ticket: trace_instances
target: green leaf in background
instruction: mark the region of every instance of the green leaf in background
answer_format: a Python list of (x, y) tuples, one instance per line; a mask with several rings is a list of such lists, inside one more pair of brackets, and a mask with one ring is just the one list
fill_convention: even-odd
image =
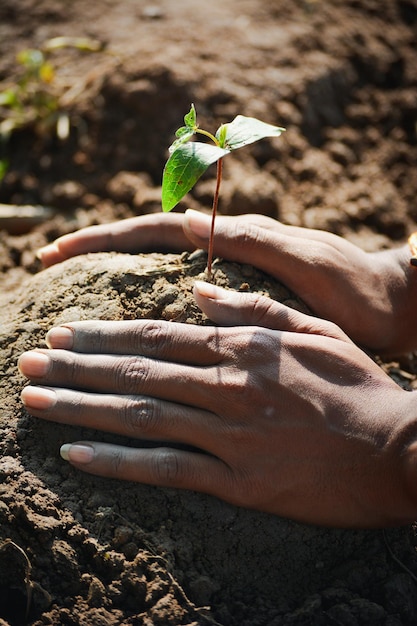
[(281, 127), (277, 127), (263, 122), (255, 118), (238, 115), (232, 122), (222, 125), (216, 133), (216, 137), (219, 141), (221, 146), (230, 150), (235, 150), (267, 137), (279, 137), (285, 129)]
[(17, 55), (17, 59), (20, 64), (28, 68), (35, 69), (39, 68), (44, 62), (44, 57), (43, 53), (39, 50), (35, 49), (27, 49), (20, 51)]
[(0, 92), (0, 106), (5, 106), (12, 107), (12, 108), (19, 104), (19, 100), (15, 89), (9, 88), (2, 92)]
[(75, 48), (82, 51), (91, 52), (97, 52), (103, 50), (104, 44), (98, 40), (85, 37), (57, 36), (47, 41), (44, 45), (44, 50), (49, 51), (64, 48)]
[(6, 174), (9, 167), (9, 163), (7, 159), (0, 159), (0, 181), (4, 178), (5, 174)]
[(173, 151), (164, 168), (162, 184), (162, 208), (165, 213), (172, 210), (178, 203), (192, 188), (196, 182), (209, 166), (230, 152), (230, 150), (209, 144), (198, 142), (190, 142), (181, 144)]

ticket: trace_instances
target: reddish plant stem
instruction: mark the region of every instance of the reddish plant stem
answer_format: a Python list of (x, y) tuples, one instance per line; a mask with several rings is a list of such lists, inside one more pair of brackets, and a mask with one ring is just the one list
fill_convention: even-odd
[(217, 175), (215, 192), (213, 197), (212, 212), (211, 228), (209, 242), (208, 250), (207, 271), (207, 276), (208, 282), (211, 282), (212, 274), (213, 249), (214, 243), (214, 234), (215, 220), (217, 212), (219, 198), (220, 188), (222, 177), (223, 162), (223, 158), (220, 158), (217, 162)]

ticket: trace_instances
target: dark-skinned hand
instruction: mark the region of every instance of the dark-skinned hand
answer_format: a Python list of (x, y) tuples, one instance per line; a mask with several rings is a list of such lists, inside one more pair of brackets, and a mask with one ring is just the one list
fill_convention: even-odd
[[(299, 313), (265, 297), (228, 291), (197, 281), (195, 289), (196, 302), (219, 327), (197, 326), (147, 320), (111, 322), (95, 321), (71, 323), (50, 330), (47, 339), (49, 347), (22, 354), (18, 367), (31, 383), (22, 392), (23, 403), (32, 415), (47, 420), (92, 428), (155, 442), (155, 447), (124, 447), (91, 440), (63, 445), (62, 456), (76, 468), (97, 475), (204, 492), (240, 506), (253, 508), (302, 521), (333, 526), (370, 527), (403, 523), (413, 520), (417, 512), (417, 481), (416, 404), (414, 395), (401, 389), (333, 323)], [(176, 443), (185, 444), (192, 449), (176, 449)]]
[[(280, 280), (302, 298), (315, 314), (337, 324), (358, 344), (383, 354), (400, 354), (417, 348), (417, 325), (414, 320), (417, 306), (417, 268), (410, 267), (407, 247), (376, 253), (367, 253), (342, 238), (327, 232), (288, 226), (270, 218), (258, 215), (243, 215), (235, 217), (218, 216), (216, 222), (214, 254), (231, 261), (249, 263)], [(46, 267), (72, 256), (88, 252), (113, 250), (135, 253), (161, 250), (174, 252), (208, 247), (210, 216), (190, 210), (184, 214), (166, 214), (160, 213), (123, 220), (116, 223), (90, 227), (62, 237), (40, 251), (39, 256)]]

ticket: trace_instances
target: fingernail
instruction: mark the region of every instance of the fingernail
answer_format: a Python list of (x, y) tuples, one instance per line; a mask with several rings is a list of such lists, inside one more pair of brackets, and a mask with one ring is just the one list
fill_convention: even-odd
[(52, 328), (47, 334), (45, 340), (48, 347), (58, 349), (70, 349), (73, 347), (74, 337), (74, 331), (70, 328), (63, 326)]
[(36, 257), (42, 261), (43, 257), (44, 256), (48, 254), (54, 253), (58, 253), (59, 251), (58, 247), (54, 244), (49, 244), (40, 248), (36, 251)]
[(34, 351), (30, 351), (21, 355), (18, 362), (18, 369), (24, 376), (28, 377), (39, 378), (44, 376), (48, 371), (50, 364), (50, 359), (46, 354)]
[(67, 461), (76, 463), (81, 464), (87, 464), (91, 462), (94, 458), (95, 453), (93, 447), (88, 445), (80, 444), (63, 444), (60, 449), (60, 454), (63, 459)]
[(204, 239), (208, 239), (210, 235), (211, 224), (211, 220), (209, 216), (203, 213), (190, 209), (188, 209), (185, 214), (186, 222), (187, 226), (193, 233), (199, 237)]
[(227, 290), (207, 282), (197, 280), (194, 284), (195, 289), (201, 296), (212, 299), (219, 300), (227, 298), (228, 294)]
[(25, 407), (41, 410), (49, 409), (56, 404), (56, 393), (50, 389), (31, 386), (29, 385), (22, 390), (21, 395), (21, 399)]

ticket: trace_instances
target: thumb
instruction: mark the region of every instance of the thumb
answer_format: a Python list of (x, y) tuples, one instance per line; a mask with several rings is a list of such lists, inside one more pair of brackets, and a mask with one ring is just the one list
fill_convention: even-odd
[(229, 290), (201, 281), (196, 281), (194, 285), (194, 296), (199, 307), (211, 320), (217, 324), (225, 326), (234, 326), (245, 325), (258, 326), (276, 330), (310, 334), (316, 334), (350, 341), (340, 328), (331, 322), (305, 314), (290, 308), (268, 297), (254, 293), (245, 293)]
[(209, 242), (211, 227), (211, 220), (210, 216), (188, 208), (184, 215), (183, 228), (184, 233), (189, 240), (198, 248), (207, 249)]

